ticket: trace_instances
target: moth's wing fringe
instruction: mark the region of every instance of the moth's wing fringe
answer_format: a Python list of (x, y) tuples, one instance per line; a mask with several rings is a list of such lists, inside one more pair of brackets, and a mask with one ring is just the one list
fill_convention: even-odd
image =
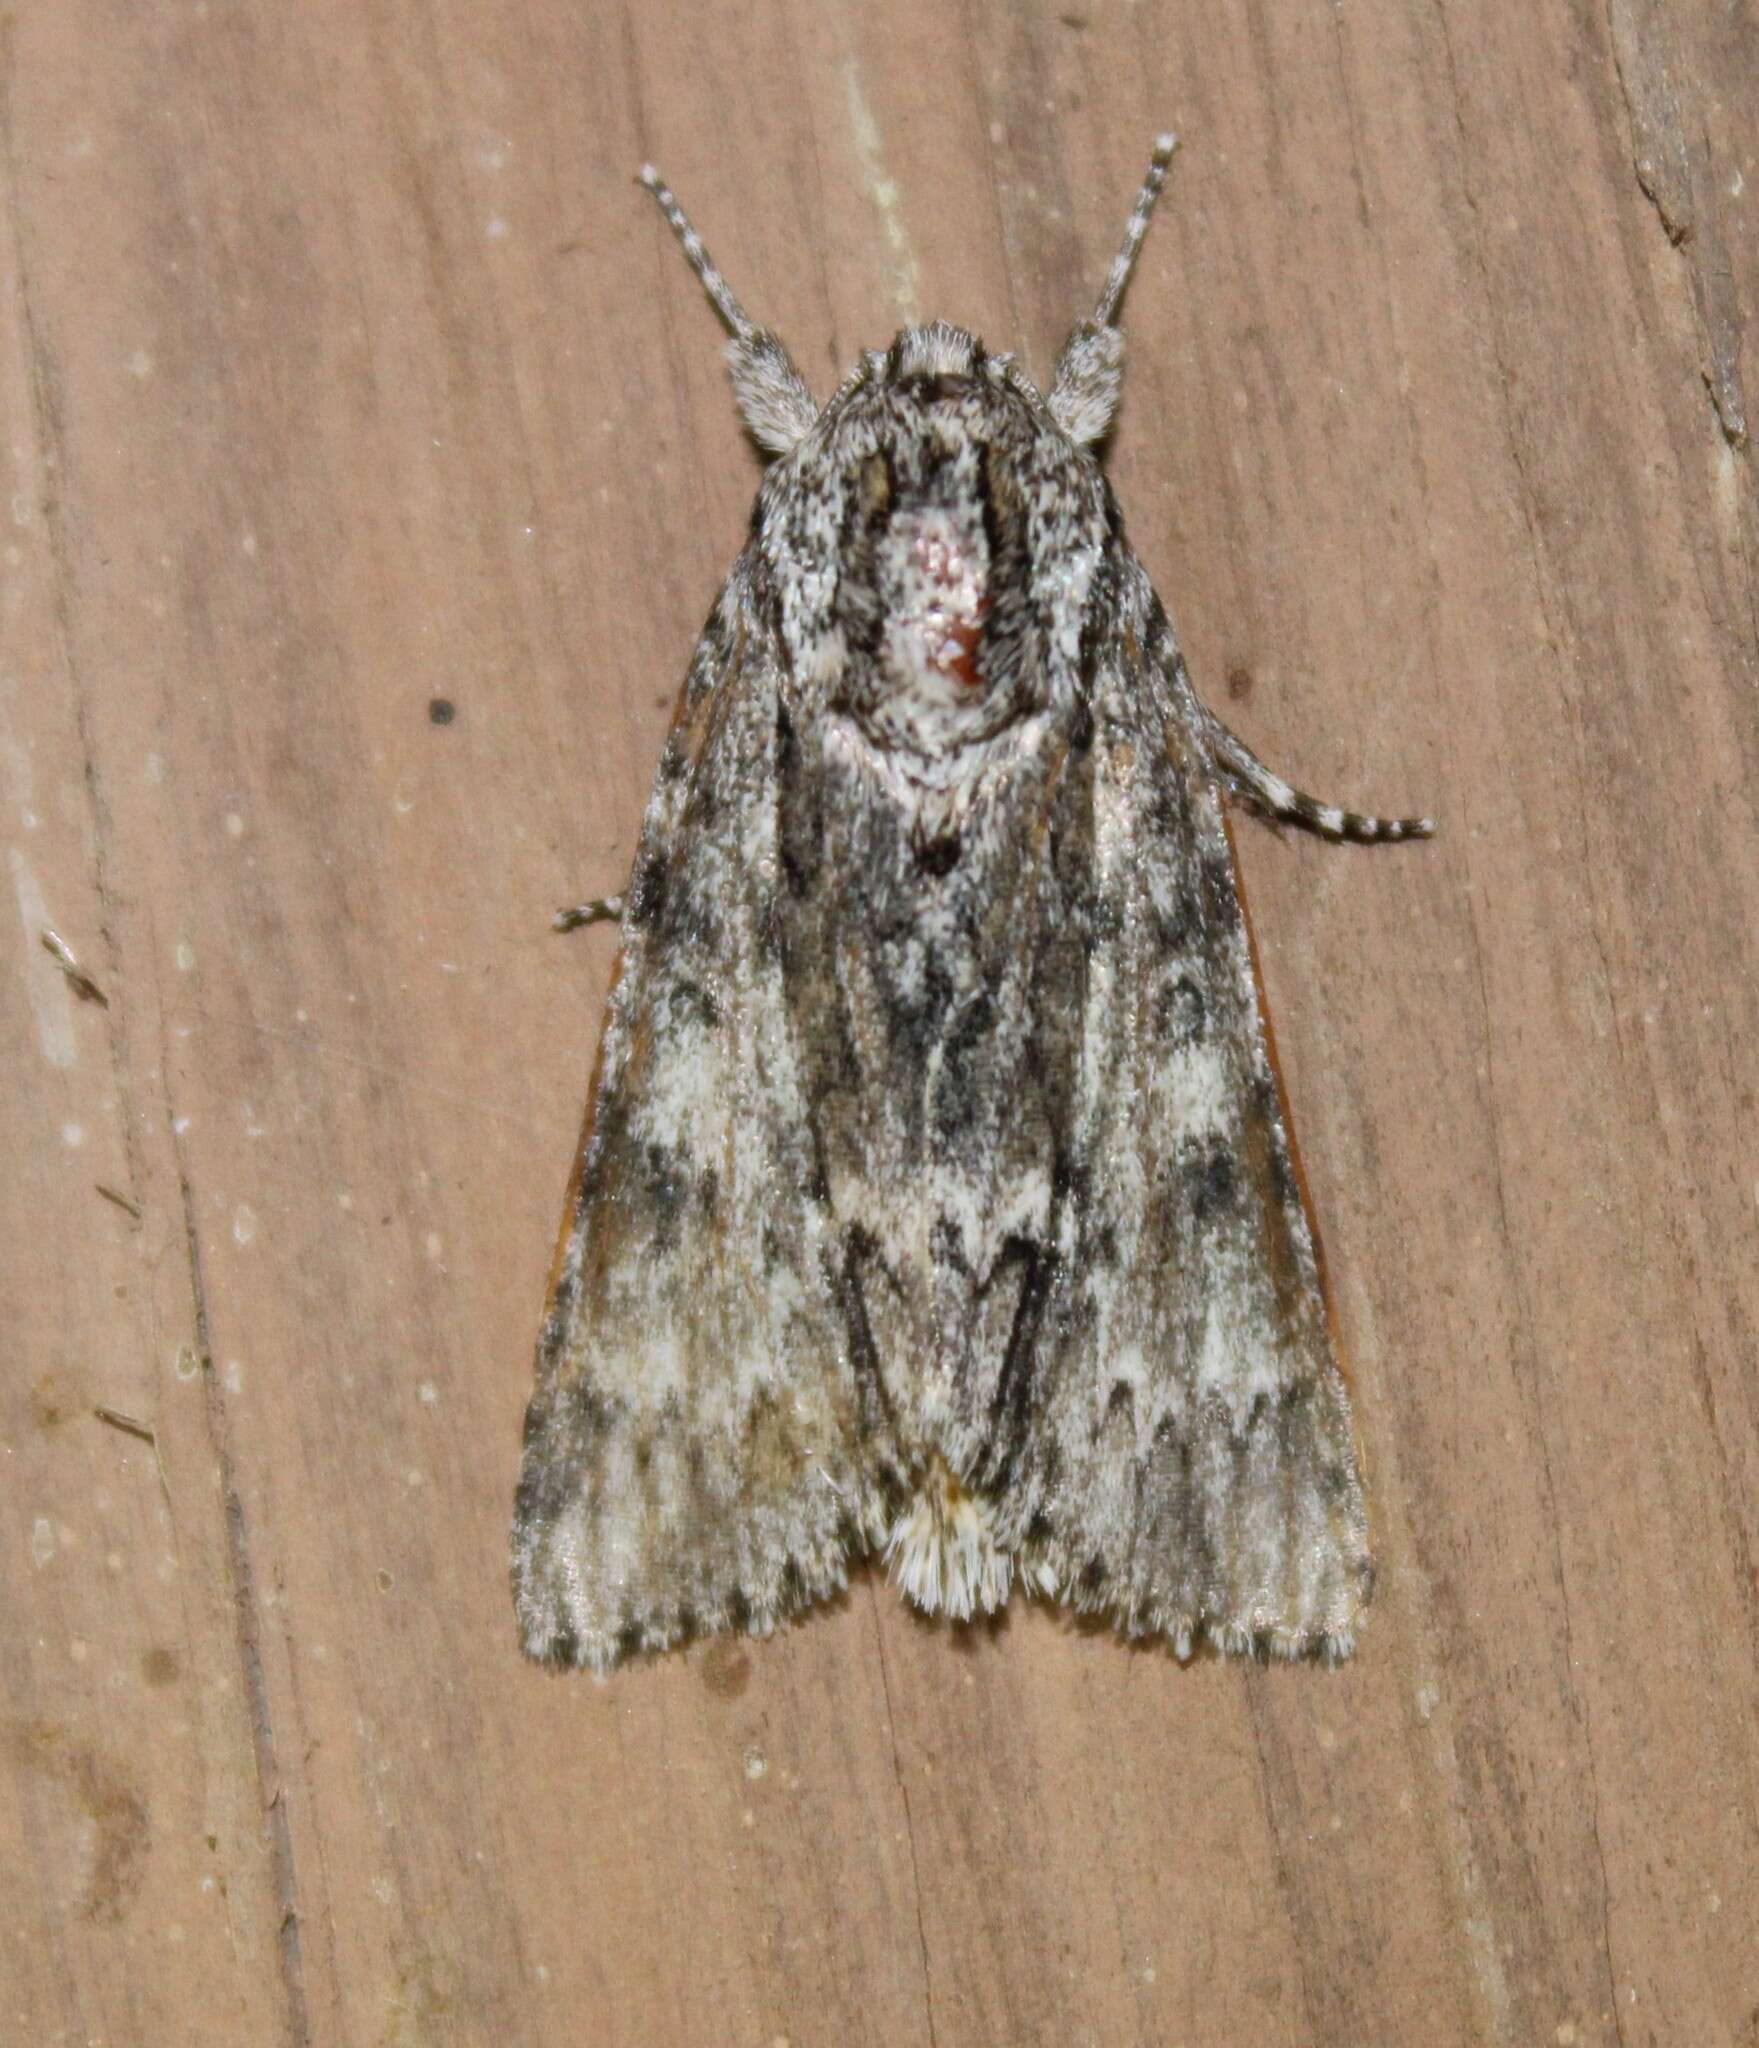
[(1294, 1628), (1273, 1624), (1256, 1628), (1200, 1611), (1173, 1611), (1145, 1616), (1110, 1595), (1083, 1592), (1078, 1575), (1042, 1577), (1026, 1566), (1021, 1572), (1021, 1582), (1030, 1595), (1106, 1622), (1131, 1641), (1161, 1640), (1180, 1663), (1188, 1662), (1206, 1646), (1221, 1657), (1261, 1663), (1315, 1661), (1335, 1667), (1354, 1655), (1361, 1621), (1334, 1628)]
[(557, 1670), (584, 1669), (601, 1678), (635, 1658), (659, 1653), (724, 1631), (765, 1638), (809, 1608), (835, 1599), (847, 1586), (850, 1566), (868, 1554), (868, 1544), (852, 1540), (849, 1545), (812, 1563), (790, 1558), (783, 1573), (787, 1589), (768, 1599), (752, 1600), (740, 1593), (690, 1609), (648, 1614), (622, 1627), (577, 1634), (567, 1627), (549, 1628), (540, 1616), (521, 1628), (522, 1650), (534, 1661)]

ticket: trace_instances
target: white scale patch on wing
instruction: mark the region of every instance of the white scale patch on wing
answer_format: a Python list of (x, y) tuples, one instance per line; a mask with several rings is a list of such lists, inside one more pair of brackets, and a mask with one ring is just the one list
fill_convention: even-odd
[(1235, 1067), (1225, 1048), (1214, 1043), (1197, 1042), (1163, 1051), (1149, 1073), (1150, 1110), (1160, 1129), (1187, 1142), (1200, 1142), (1230, 1129), (1237, 1090)]
[(1205, 1276), (1208, 1293), (1198, 1348), (1193, 1392), (1201, 1400), (1213, 1401), (1238, 1428), (1243, 1427), (1257, 1402), (1278, 1393), (1287, 1380), (1287, 1367), (1267, 1337), (1266, 1303), (1255, 1272), (1245, 1260), (1231, 1254), (1220, 1255)]

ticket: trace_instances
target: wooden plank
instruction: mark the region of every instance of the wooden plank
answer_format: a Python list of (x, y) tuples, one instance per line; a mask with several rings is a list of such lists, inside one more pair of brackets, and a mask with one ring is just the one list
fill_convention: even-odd
[[(0, 787), (15, 918), (0, 1028), (18, 1088), (0, 1215), (15, 1347), (0, 1406), (12, 1622), (0, 1651), (0, 1999), (20, 2039), (341, 2042), (1748, 2042), (1759, 2010), (1755, 1325), (1755, 507), (1745, 419), (1759, 76), (1749, 31), (1705, 4), (1507, 11), (1231, 0), (1199, 16), (1123, 5), (696, 8), (63, 5), (7, 16), (0, 250), (4, 500)], [(751, 309), (786, 333), (816, 390), (907, 316), (960, 318), (1041, 373), (1101, 277), (1151, 134), (1171, 121), (1187, 143), (1128, 310), (1133, 358), (1111, 475), (1206, 692), (1264, 753), (1324, 793), (1442, 816), (1434, 846), (1376, 856), (1238, 831), (1257, 941), (1357, 1389), (1383, 1578), (1372, 1631), (1342, 1673), (1175, 1664), (1029, 1608), (965, 1633), (916, 1622), (878, 1576), (782, 1639), (703, 1647), (595, 1686), (521, 1664), (505, 1594), (505, 1525), (538, 1304), (611, 957), (607, 938), (552, 939), (551, 907), (620, 882), (688, 643), (739, 540), (757, 470), (728, 405), (714, 322), (630, 173), (660, 161)], [(38, 937), (57, 928), (109, 997), (81, 1004)]]

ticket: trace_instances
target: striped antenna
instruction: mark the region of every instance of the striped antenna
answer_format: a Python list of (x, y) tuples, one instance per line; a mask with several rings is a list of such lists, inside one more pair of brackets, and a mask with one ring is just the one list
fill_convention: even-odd
[(732, 335), (740, 341), (750, 341), (758, 332), (739, 304), (674, 195), (653, 164), (645, 164), (638, 173), (639, 181), (653, 196), (679, 242), (688, 263)]
[(1148, 169), (1133, 206), (1120, 250), (1114, 261), (1092, 320), (1095, 327), (1114, 326), (1117, 310), (1137, 258), (1178, 143), (1175, 135), (1166, 132), (1157, 138)]

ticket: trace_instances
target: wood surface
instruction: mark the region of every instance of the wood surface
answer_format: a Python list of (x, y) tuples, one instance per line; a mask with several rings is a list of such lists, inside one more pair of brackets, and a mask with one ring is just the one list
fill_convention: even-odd
[[(134, 2044), (1182, 2044), (1747, 2044), (1759, 2041), (1757, 1661), (1759, 509), (1744, 424), (1759, 348), (1759, 33), (1751, 8), (1696, 0), (1182, 0), (592, 7), (571, 0), (13, 0), (0, 10), (0, 807), (12, 909), (0, 1006), (9, 1106), (0, 1249), (8, 1343), (0, 1387), (0, 2035), (25, 2044)], [(1342, 1672), (1174, 1662), (1032, 1607), (967, 1632), (916, 1621), (878, 1573), (783, 1637), (693, 1649), (597, 1685), (521, 1663), (506, 1590), (505, 1528), (540, 1302), (615, 942), (548, 932), (554, 906), (620, 884), (688, 646), (740, 541), (758, 469), (728, 402), (715, 322), (632, 171), (659, 161), (752, 311), (782, 329), (818, 391), (908, 314), (958, 318), (1040, 374), (1102, 278), (1155, 129), (1185, 145), (1127, 309), (1132, 358), (1111, 475), (1204, 691), (1267, 757), (1324, 796), (1440, 816), (1431, 847), (1358, 852), (1236, 827), (1254, 929), (1357, 1398), (1382, 1578), (1370, 1632)], [(108, 997), (84, 1001), (39, 940), (49, 926)]]

